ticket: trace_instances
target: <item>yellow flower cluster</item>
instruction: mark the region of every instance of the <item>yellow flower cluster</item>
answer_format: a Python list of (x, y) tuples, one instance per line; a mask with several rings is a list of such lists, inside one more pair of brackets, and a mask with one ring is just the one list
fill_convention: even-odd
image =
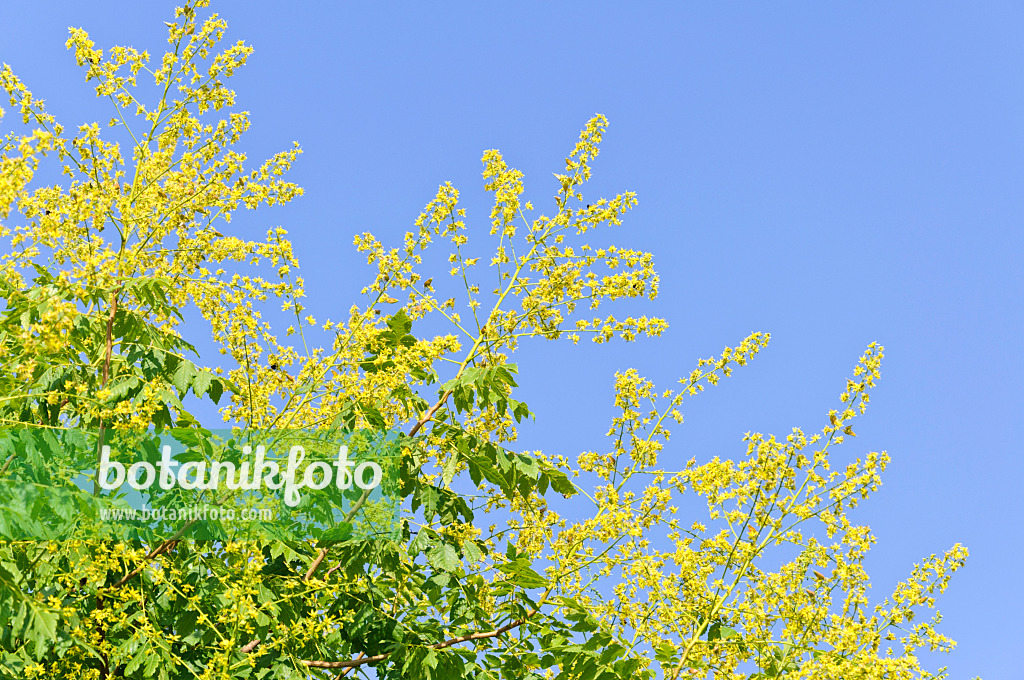
[[(230, 394), (223, 418), (258, 428), (318, 428), (334, 423), (401, 429), (415, 439), (404, 451), (438, 495), (481, 471), (473, 451), (494, 451), (498, 467), (508, 464), (526, 406), (516, 401), (513, 355), (523, 340), (628, 341), (664, 333), (663, 319), (606, 313), (606, 303), (656, 298), (659, 283), (651, 254), (589, 240), (602, 229), (618, 227), (638, 201), (632, 192), (586, 201), (583, 191), (608, 123), (600, 114), (589, 120), (566, 160), (549, 215), (523, 200), (525, 177), (493, 149), (482, 155), (484, 190), (494, 193), (488, 226), (474, 229), (451, 183), (441, 184), (398, 247), (389, 248), (368, 232), (353, 239), (374, 272), (360, 303), (318, 323), (305, 307), (298, 261), (284, 229), (271, 229), (261, 242), (226, 235), (233, 212), (289, 202), (303, 191), (283, 178), (301, 151), (296, 145), (252, 169), (237, 145), (251, 123), (225, 83), (252, 52), (242, 43), (217, 51), (227, 26), (216, 14), (199, 21), (200, 0), (178, 9), (159, 65), (134, 48), (97, 49), (84, 30), (72, 29), (68, 43), (85, 75), (118, 111), (106, 132), (93, 122), (67, 133), (5, 65), (0, 84), (28, 130), (4, 136), (0, 150), (0, 232), (12, 244), (0, 258), (1, 298), (23, 310), (18, 328), (0, 338), (1, 405), (7, 421), (145, 429), (166, 411), (178, 425), (196, 425), (182, 402), (190, 388), (197, 397), (223, 378)], [(461, 499), (496, 522), (487, 534), (472, 523), (408, 516), (409, 527), (463, 550), (462, 588), (473, 588), (478, 607), (496, 620), (514, 610), (506, 575), (523, 558), (545, 571), (544, 592), (530, 607), (550, 616), (582, 606), (616, 642), (666, 677), (742, 677), (753, 666), (795, 678), (926, 678), (915, 650), (952, 648), (931, 622), (915, 622), (967, 556), (962, 546), (926, 560), (882, 603), (871, 609), (864, 560), (875, 538), (847, 514), (877, 488), (889, 458), (883, 451), (841, 463), (834, 458), (879, 377), (882, 347), (869, 346), (819, 433), (747, 434), (742, 456), (666, 466), (672, 426), (683, 423), (682, 403), (746, 364), (768, 344), (768, 334), (754, 333), (716, 357), (702, 359), (677, 388), (662, 390), (631, 368), (616, 374), (608, 450), (584, 452), (574, 459), (535, 452), (516, 459), (534, 484), (544, 470), (564, 472), (559, 492), (577, 491), (570, 519), (537, 486), (500, 484), (492, 473)], [(396, 625), (406, 607), (422, 620), (445, 620), (449, 600), (427, 597), (408, 554), (393, 558), (393, 571), (350, 578), (345, 572), (295, 577), (307, 553), (283, 544), (182, 545), (154, 556), (138, 546), (70, 543), (51, 549), (49, 576), (80, 604), (39, 601), (58, 612), (74, 646), (57, 663), (27, 666), (26, 677), (89, 677), (90, 654), (130, 666), (159, 652), (185, 668), (180, 635), (159, 629), (144, 615), (151, 586), (208, 636), (202, 678), (234, 677), (266, 654), (287, 657), (339, 634), (351, 615), (329, 606), (339, 598), (391, 593), (378, 614)], [(181, 312), (191, 309), (205, 318), (227, 364), (210, 369), (187, 369)], [(68, 184), (44, 185), (35, 178), (45, 157), (55, 159)], [(270, 568), (289, 574), (275, 599), (263, 597)], [(281, 336), (263, 316), (267, 308), (294, 316)], [(138, 644), (130, 658), (109, 639), (124, 631)], [(137, 80), (148, 76), (163, 94), (146, 102)], [(136, 570), (139, 578), (114, 587), (107, 576)], [(432, 337), (417, 337), (412, 326), (444, 329)], [(506, 653), (532, 658), (511, 640)], [(248, 647), (258, 629), (274, 633)], [(214, 591), (218, 607), (201, 604)], [(34, 546), (6, 546), (27, 555)], [(442, 564), (460, 556), (441, 551)], [(517, 557), (502, 557), (507, 542)]]

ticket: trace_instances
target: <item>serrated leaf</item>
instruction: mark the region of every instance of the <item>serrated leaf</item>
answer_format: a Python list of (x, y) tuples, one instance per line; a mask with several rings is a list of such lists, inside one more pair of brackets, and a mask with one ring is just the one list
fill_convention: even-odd
[(223, 380), (217, 379), (212, 381), (209, 390), (209, 395), (211, 399), (215, 404), (219, 403), (220, 397), (222, 396), (224, 389), (224, 385)]
[(473, 540), (466, 540), (463, 545), (463, 553), (466, 559), (470, 563), (474, 563), (481, 559), (483, 553)]
[(214, 377), (212, 373), (204, 370), (200, 370), (196, 374), (192, 381), (192, 385), (193, 393), (197, 396), (202, 396), (209, 390), (213, 383)]
[(548, 580), (532, 569), (525, 558), (521, 558), (498, 566), (499, 570), (511, 576), (512, 582), (525, 589), (544, 587), (548, 585)]
[(196, 370), (194, 366), (189, 360), (180, 361), (173, 375), (172, 383), (182, 395), (188, 388), (196, 375)]
[(453, 453), (445, 463), (442, 473), (443, 485), (449, 488), (456, 473), (458, 462), (458, 454)]
[(446, 543), (437, 545), (430, 549), (427, 555), (428, 562), (435, 568), (450, 572), (455, 571), (461, 564), (457, 550), (453, 545)]

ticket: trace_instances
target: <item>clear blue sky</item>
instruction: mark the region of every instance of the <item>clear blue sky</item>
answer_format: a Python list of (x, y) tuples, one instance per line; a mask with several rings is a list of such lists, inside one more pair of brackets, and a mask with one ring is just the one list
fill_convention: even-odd
[[(1021, 431), (1022, 219), (1024, 215), (1024, 5), (1017, 3), (664, 3), (526, 3), (420, 4), (220, 2), (234, 39), (243, 38), (257, 48), (249, 66), (236, 80), (240, 107), (253, 112), (254, 127), (245, 145), (255, 159), (299, 141), (306, 150), (292, 176), (308, 193), (292, 206), (249, 216), (237, 226), (254, 234), (279, 224), (291, 230), (316, 316), (341, 318), (368, 271), (351, 247), (353, 233), (369, 229), (394, 245), (441, 182), (450, 180), (463, 191), (473, 225), (487, 221), (478, 161), (484, 149), (497, 147), (526, 174), (527, 193), (542, 210), (555, 190), (552, 178), (586, 120), (597, 111), (611, 120), (590, 195), (633, 189), (641, 201), (621, 231), (601, 238), (656, 253), (663, 295), (642, 311), (667, 317), (671, 330), (659, 341), (582, 348), (542, 343), (526, 347), (520, 360), (525, 398), (540, 416), (524, 433), (523, 446), (570, 454), (604, 446), (614, 371), (633, 366), (663, 387), (691, 370), (696, 360), (761, 329), (774, 335), (769, 349), (723, 385), (690, 402), (671, 457), (741, 457), (744, 431), (819, 430), (860, 353), (871, 340), (886, 345), (883, 379), (846, 455), (886, 449), (894, 458), (881, 491), (855, 516), (872, 526), (879, 540), (869, 566), (880, 597), (921, 558), (963, 541), (972, 558), (940, 602), (944, 631), (960, 642), (956, 653), (929, 661), (949, 664), (953, 677), (1019, 678), (1022, 635), (1022, 459), (1012, 433)], [(109, 110), (94, 103), (63, 45), (68, 25), (86, 27), (101, 46), (126, 43), (158, 53), (171, 2), (5, 2), (0, 8), (0, 54), (67, 124), (110, 118)]]

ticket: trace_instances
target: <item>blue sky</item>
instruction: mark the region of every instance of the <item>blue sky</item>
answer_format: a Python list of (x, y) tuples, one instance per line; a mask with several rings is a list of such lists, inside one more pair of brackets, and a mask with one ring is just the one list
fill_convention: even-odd
[[(1022, 538), (1022, 460), (1012, 439), (1021, 426), (1022, 247), (1024, 120), (1024, 6), (1011, 3), (750, 3), (677, 3), (331, 4), (225, 1), (216, 7), (229, 20), (230, 36), (256, 46), (250, 64), (235, 80), (240, 108), (251, 111), (255, 126), (244, 145), (255, 160), (300, 141), (306, 150), (292, 176), (307, 192), (292, 206), (247, 216), (236, 228), (256, 234), (279, 224), (291, 231), (309, 291), (308, 308), (318, 317), (342, 317), (369, 271), (351, 246), (353, 233), (369, 230), (394, 245), (442, 181), (461, 188), (472, 226), (487, 222), (479, 159), (484, 149), (497, 148), (526, 175), (527, 195), (543, 210), (556, 188), (552, 178), (586, 120), (598, 111), (611, 121), (589, 196), (636, 190), (641, 203), (618, 232), (597, 239), (654, 252), (661, 277), (661, 297), (639, 311), (666, 317), (671, 327), (661, 340), (583, 347), (535, 342), (519, 357), (524, 397), (539, 417), (523, 434), (523, 446), (569, 455), (604, 446), (614, 371), (633, 367), (665, 388), (698, 360), (758, 329), (773, 333), (769, 349), (719, 387), (690, 402), (668, 458), (740, 457), (744, 431), (819, 430), (868, 342), (886, 345), (882, 381), (844, 456), (886, 449), (894, 458), (881, 491), (856, 514), (879, 538), (869, 567), (880, 597), (920, 559), (960, 541), (972, 551), (970, 561), (941, 600), (943, 631), (960, 642), (956, 653), (929, 661), (948, 664), (954, 677), (1012, 677), (1019, 673)], [(0, 54), (66, 124), (109, 119), (109, 109), (94, 101), (63, 45), (68, 26), (84, 26), (101, 46), (126, 43), (158, 52), (172, 2), (5, 3), (0, 29)]]

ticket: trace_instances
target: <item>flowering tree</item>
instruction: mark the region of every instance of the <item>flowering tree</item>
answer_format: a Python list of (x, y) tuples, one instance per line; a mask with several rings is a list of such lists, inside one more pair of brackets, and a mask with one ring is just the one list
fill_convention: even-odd
[[(0, 75), (15, 125), (0, 149), (0, 233), (7, 240), (0, 262), (0, 421), (44, 430), (149, 428), (203, 431), (187, 407), (187, 393), (221, 403), (225, 420), (245, 427), (388, 429), (401, 432), (401, 526), (398, 540), (200, 542), (175, 539), (154, 542), (5, 540), (0, 547), (0, 677), (307, 678), (366, 673), (384, 678), (612, 678), (657, 677), (928, 678), (916, 651), (953, 647), (924, 615), (968, 553), (959, 545), (922, 561), (888, 598), (871, 604), (863, 562), (874, 537), (846, 514), (877, 487), (888, 459), (884, 453), (837, 463), (835, 449), (849, 437), (879, 375), (882, 347), (869, 345), (818, 431), (749, 436), (735, 460), (691, 460), (674, 469), (663, 460), (681, 404), (753, 359), (770, 338), (758, 332), (703, 360), (672, 389), (659, 389), (632, 369), (616, 375), (608, 447), (573, 459), (515, 452), (516, 425), (532, 411), (514, 396), (519, 378), (512, 359), (521, 339), (623, 341), (662, 333), (663, 319), (597, 313), (604, 302), (656, 297), (658, 283), (651, 254), (592, 242), (636, 205), (631, 191), (609, 199), (583, 198), (607, 123), (602, 115), (588, 121), (565, 162), (554, 203), (543, 214), (524, 198), (523, 176), (493, 150), (483, 154), (484, 188), (495, 197), (488, 225), (469, 228), (455, 187), (443, 183), (398, 247), (389, 248), (368, 233), (354, 239), (376, 273), (345, 318), (318, 323), (303, 306), (303, 281), (284, 229), (252, 242), (229, 235), (234, 211), (289, 202), (302, 191), (283, 177), (301, 150), (292, 147), (253, 169), (237, 145), (250, 124), (226, 83), (251, 53), (247, 45), (220, 46), (226, 24), (197, 0), (176, 11), (162, 59), (128, 48), (97, 49), (83, 30), (72, 30), (67, 47), (116, 112), (106, 132), (97, 123), (64, 129), (6, 65)], [(181, 320), (192, 309), (209, 323), (224, 366), (201, 366)], [(11, 477), (0, 510), (0, 531), (53, 509), (18, 502)], [(427, 248), (444, 248), (458, 293), (447, 298), (442, 272), (422, 270)], [(260, 314), (273, 302), (295, 316), (283, 339)], [(707, 513), (684, 519), (673, 503), (686, 494), (706, 500)], [(449, 334), (424, 338), (415, 331), (428, 316), (448, 326)], [(469, 238), (493, 249), (488, 269), (467, 254)], [(0, 480), (18, 467), (13, 453), (1, 463)], [(49, 166), (67, 176), (50, 184)]]

